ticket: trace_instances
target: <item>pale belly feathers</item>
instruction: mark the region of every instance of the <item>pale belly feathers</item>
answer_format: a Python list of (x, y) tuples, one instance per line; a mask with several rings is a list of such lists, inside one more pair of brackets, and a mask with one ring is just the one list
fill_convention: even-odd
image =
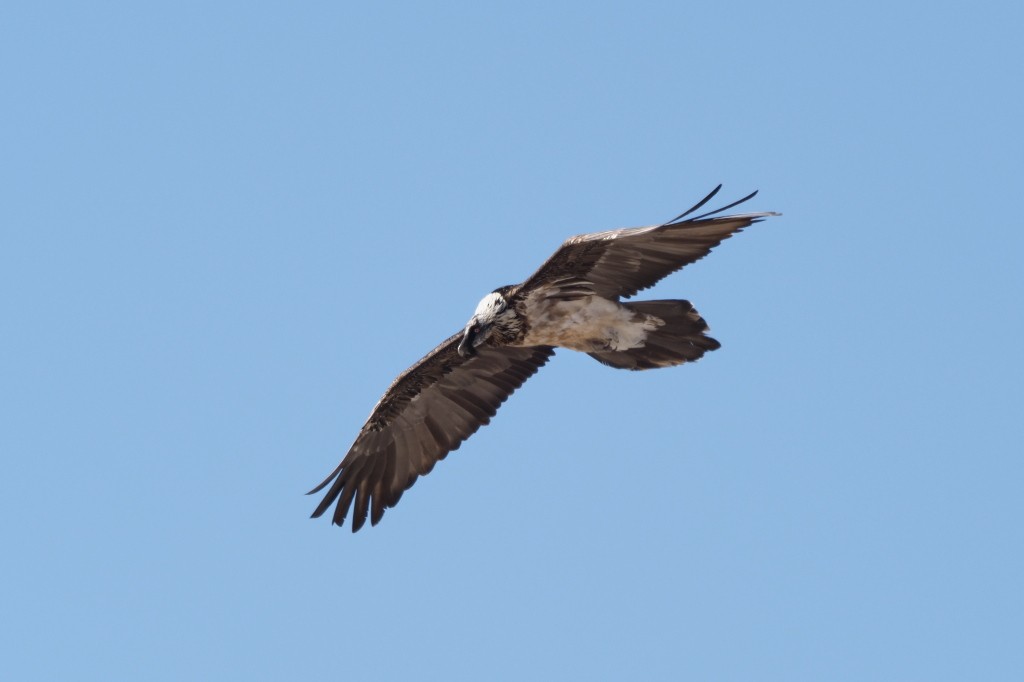
[(521, 345), (544, 345), (557, 346), (585, 352), (608, 350), (621, 351), (644, 346), (649, 333), (663, 325), (664, 321), (659, 318), (632, 310), (616, 302), (596, 296), (592, 296), (574, 300), (528, 299), (526, 303), (530, 325)]

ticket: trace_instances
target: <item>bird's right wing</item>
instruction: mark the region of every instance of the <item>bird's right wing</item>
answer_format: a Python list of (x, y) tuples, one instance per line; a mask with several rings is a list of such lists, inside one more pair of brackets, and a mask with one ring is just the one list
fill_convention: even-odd
[(386, 508), (393, 507), (405, 491), (480, 427), (488, 423), (502, 403), (550, 358), (555, 349), (547, 346), (519, 347), (481, 345), (473, 356), (464, 358), (457, 353), (461, 332), (449, 338), (396, 379), (377, 404), (341, 463), (310, 495), (331, 486), (312, 516), (319, 517), (337, 501), (332, 518), (334, 524), (342, 525), (354, 500), (353, 533), (363, 527), (369, 511), (372, 525), (377, 525)]
[(531, 291), (537, 289), (552, 290), (556, 296), (572, 296), (578, 294), (595, 294), (608, 298), (627, 298), (653, 285), (665, 276), (703, 257), (724, 240), (746, 227), (776, 213), (767, 212), (715, 217), (710, 217), (755, 197), (755, 192), (727, 206), (693, 218), (686, 217), (703, 207), (721, 189), (720, 185), (695, 206), (667, 223), (647, 227), (627, 228), (575, 236), (567, 240), (522, 286), (523, 290)]

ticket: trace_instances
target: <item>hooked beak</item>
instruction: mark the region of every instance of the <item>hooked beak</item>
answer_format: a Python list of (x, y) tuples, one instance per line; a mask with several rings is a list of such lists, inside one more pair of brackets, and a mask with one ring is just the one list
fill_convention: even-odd
[(457, 348), (459, 355), (463, 357), (469, 357), (475, 354), (475, 348), (483, 342), (486, 337), (482, 333), (481, 325), (472, 320), (465, 328), (464, 335)]

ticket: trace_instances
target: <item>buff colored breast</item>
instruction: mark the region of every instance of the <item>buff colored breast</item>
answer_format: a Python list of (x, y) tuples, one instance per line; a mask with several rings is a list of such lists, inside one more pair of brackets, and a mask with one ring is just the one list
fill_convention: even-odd
[(643, 346), (649, 332), (661, 326), (664, 322), (656, 317), (635, 312), (615, 302), (596, 296), (573, 300), (557, 300), (537, 298), (527, 301), (527, 317), (530, 321), (530, 327), (521, 345), (552, 345), (585, 352), (604, 350), (620, 351)]

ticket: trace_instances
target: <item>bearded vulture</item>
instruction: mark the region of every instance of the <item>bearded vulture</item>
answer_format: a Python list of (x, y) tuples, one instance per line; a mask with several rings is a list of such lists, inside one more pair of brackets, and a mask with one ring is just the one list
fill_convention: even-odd
[(622, 301), (704, 256), (729, 236), (776, 213), (767, 212), (711, 217), (755, 197), (757, 191), (718, 210), (689, 218), (721, 190), (721, 184), (695, 206), (664, 224), (579, 235), (569, 239), (529, 278), (521, 284), (501, 287), (483, 297), (467, 324), (395, 379), (376, 405), (340, 465), (309, 494), (331, 486), (311, 517), (320, 517), (334, 504), (332, 523), (341, 526), (354, 502), (352, 532), (359, 531), (369, 516), (372, 526), (380, 521), (386, 509), (396, 505), (404, 492), (496, 414), (498, 407), (552, 356), (556, 346), (583, 352), (610, 367), (633, 370), (667, 367), (693, 361), (721, 345), (707, 334), (708, 325), (687, 300)]

